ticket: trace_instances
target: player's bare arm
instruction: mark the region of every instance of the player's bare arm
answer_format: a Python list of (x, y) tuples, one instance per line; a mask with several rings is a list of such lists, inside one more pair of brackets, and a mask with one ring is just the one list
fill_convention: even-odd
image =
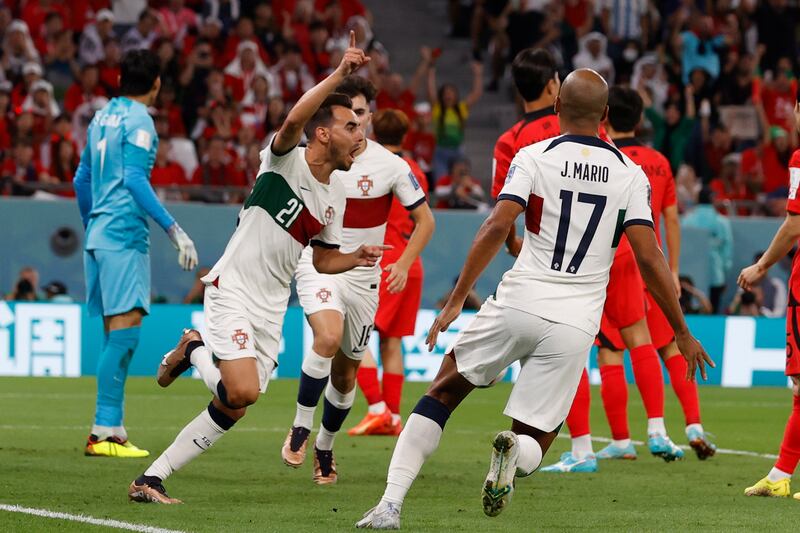
[(392, 246), (384, 245), (363, 245), (353, 252), (345, 254), (336, 249), (332, 249), (319, 246), (314, 246), (313, 251), (313, 265), (318, 272), (324, 274), (338, 274), (352, 269), (358, 267), (371, 267), (375, 266), (382, 256), (384, 251), (392, 248)]
[(800, 237), (800, 216), (793, 213), (788, 213), (784, 221), (774, 237), (768, 248), (757, 263), (743, 269), (738, 276), (738, 283), (740, 287), (746, 290), (750, 290), (762, 280), (773, 265), (781, 259), (786, 256)]
[(667, 206), (663, 211), (666, 237), (666, 243), (669, 259), (669, 266), (672, 273), (673, 281), (677, 294), (680, 295), (681, 291), (679, 277), (679, 265), (681, 242), (679, 215), (677, 205)]
[(431, 327), (426, 342), (431, 352), (436, 344), (439, 333), (446, 331), (449, 326), (460, 314), (465, 301), (478, 278), (503, 245), (510, 228), (523, 210), (522, 206), (515, 201), (507, 200), (502, 200), (497, 203), (490, 215), (481, 226), (470, 249), (460, 276), (447, 302)]
[(435, 229), (435, 220), (428, 204), (424, 203), (411, 210), (409, 213), (415, 224), (414, 230), (403, 253), (395, 263), (386, 266), (384, 270), (390, 273), (387, 279), (388, 291), (392, 293), (402, 292), (405, 288), (407, 282), (409, 269), (430, 240)]
[(297, 145), (301, 138), (304, 127), (314, 114), (328, 95), (332, 93), (344, 78), (371, 60), (365, 55), (364, 51), (355, 47), (355, 33), (350, 31), (350, 46), (345, 52), (339, 65), (335, 71), (301, 97), (291, 110), (272, 142), (272, 151), (277, 154), (285, 154)]
[(673, 284), (670, 269), (658, 245), (653, 228), (643, 225), (631, 225), (624, 230), (632, 247), (642, 276), (648, 289), (664, 313), (675, 333), (676, 342), (688, 364), (687, 380), (695, 380), (695, 372), (698, 368), (703, 381), (707, 379), (706, 364), (714, 368), (715, 364), (699, 342), (691, 334), (685, 321)]

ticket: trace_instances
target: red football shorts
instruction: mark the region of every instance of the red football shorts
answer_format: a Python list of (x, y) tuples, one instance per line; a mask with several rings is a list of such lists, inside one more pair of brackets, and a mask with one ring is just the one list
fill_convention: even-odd
[(417, 315), (420, 306), (423, 281), (423, 275), (422, 268), (411, 267), (405, 289), (401, 292), (392, 294), (387, 289), (386, 279), (389, 274), (383, 271), (379, 294), (379, 303), (375, 319), (375, 326), (380, 335), (384, 337), (402, 337), (414, 334)]
[(653, 344), (656, 349), (664, 348), (672, 342), (674, 338), (674, 332), (666, 317), (649, 292), (645, 290), (647, 306), (647, 321), (648, 327)]
[(785, 373), (787, 376), (800, 375), (800, 310), (797, 305), (790, 305), (787, 309), (786, 336), (786, 369)]

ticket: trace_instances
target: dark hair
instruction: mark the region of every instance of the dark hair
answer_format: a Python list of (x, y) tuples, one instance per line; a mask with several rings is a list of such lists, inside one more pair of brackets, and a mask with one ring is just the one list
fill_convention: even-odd
[(403, 111), (395, 109), (384, 109), (376, 112), (372, 120), (373, 131), (377, 142), (383, 145), (401, 145), (404, 137), (409, 128), (409, 120), (407, 116)]
[(756, 303), (756, 296), (754, 292), (748, 291), (744, 291), (741, 296), (740, 301), (742, 305), (751, 305)]
[(551, 53), (544, 49), (538, 48), (527, 48), (517, 54), (512, 64), (512, 75), (515, 85), (524, 101), (532, 101), (539, 98), (550, 80), (554, 79), (557, 71), (555, 61)]
[(354, 75), (349, 75), (336, 87), (336, 92), (347, 96), (351, 99), (361, 94), (366, 100), (369, 105), (376, 97), (377, 91), (374, 85), (368, 80), (360, 76)]
[(160, 63), (157, 55), (149, 50), (134, 50), (125, 54), (120, 65), (120, 94), (126, 96), (139, 96), (147, 94), (152, 89), (155, 82), (159, 77), (160, 69)]
[(339, 106), (352, 109), (352, 101), (348, 95), (335, 92), (327, 96), (323, 102), (311, 118), (306, 124), (304, 128), (304, 132), (309, 141), (313, 140), (316, 128), (329, 126), (333, 117), (333, 106)]
[(698, 195), (698, 204), (703, 205), (709, 205), (713, 204), (713, 198), (714, 194), (710, 187), (703, 187), (700, 191)]
[(147, 7), (146, 7), (141, 11), (137, 20), (139, 22), (143, 21), (146, 17), (151, 17), (155, 18), (155, 14), (154, 14), (149, 6)]
[(618, 86), (614, 86), (609, 89), (608, 102), (608, 120), (612, 128), (618, 132), (628, 133), (635, 130), (641, 119), (643, 108), (643, 102), (641, 97), (635, 89)]

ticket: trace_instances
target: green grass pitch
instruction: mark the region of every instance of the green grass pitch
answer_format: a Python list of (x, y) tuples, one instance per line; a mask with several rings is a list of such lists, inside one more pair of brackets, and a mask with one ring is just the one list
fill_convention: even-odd
[[(170, 494), (187, 502), (179, 506), (128, 504), (125, 492), (130, 481), (144, 470), (152, 459), (126, 460), (84, 457), (82, 448), (93, 414), (94, 379), (2, 378), (0, 382), (0, 502), (187, 531), (347, 531), (380, 497), (395, 438), (337, 436), (336, 453), (340, 476), (338, 485), (318, 487), (311, 482), (311, 461), (296, 471), (282, 465), (279, 450), (293, 417), (296, 380), (277, 380), (243, 420), (212, 449), (165, 482)], [(491, 437), (510, 423), (501, 414), (510, 386), (505, 384), (475, 392), (451, 418), (437, 453), (428, 461), (404, 504), (403, 528), (412, 531), (529, 531), (560, 530), (673, 531), (792, 530), (797, 528), (800, 502), (789, 499), (745, 498), (741, 490), (764, 475), (773, 464), (770, 458), (719, 454), (706, 462), (699, 462), (691, 451), (683, 462), (668, 464), (649, 455), (640, 445), (638, 461), (601, 462), (599, 474), (538, 474), (519, 480), (511, 506), (499, 517), (492, 519), (483, 516), (478, 495), (488, 463)], [(791, 391), (779, 388), (727, 389), (701, 388), (704, 423), (721, 448), (776, 454), (791, 405)], [(182, 378), (166, 391), (159, 388), (153, 379), (133, 378), (128, 381), (126, 422), (132, 441), (157, 455), (170, 443), (182, 426), (208, 404), (209, 397), (201, 382)], [(0, 531), (94, 531), (100, 527), (0, 511)], [(667, 387), (667, 425), (675, 441), (684, 444), (682, 416), (671, 390)], [(632, 437), (642, 440), (645, 431), (643, 410), (634, 386), (630, 388)], [(592, 424), (596, 436), (609, 436), (596, 387), (593, 391)], [(424, 389), (423, 383), (405, 386), (403, 412), (408, 413)], [(549, 465), (568, 447), (568, 439), (559, 439), (544, 460)], [(360, 398), (347, 423), (355, 424), (366, 408)]]

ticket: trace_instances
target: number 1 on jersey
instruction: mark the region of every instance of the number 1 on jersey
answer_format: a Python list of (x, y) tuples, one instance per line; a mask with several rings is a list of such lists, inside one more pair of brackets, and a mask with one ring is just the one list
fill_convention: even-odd
[[(587, 253), (596, 232), (597, 226), (600, 221), (607, 200), (606, 196), (584, 193), (580, 192), (577, 202), (590, 204), (594, 206), (586, 229), (580, 240), (574, 255), (567, 267), (567, 272), (573, 274), (577, 273)], [(573, 192), (568, 190), (562, 190), (560, 194), (561, 204), (561, 210), (553, 258), (551, 264), (553, 270), (561, 271), (563, 264), (570, 224), (572, 207)]]
[(100, 173), (102, 176), (104, 165), (104, 161), (106, 152), (107, 142), (106, 137), (97, 142), (97, 148), (100, 153)]

